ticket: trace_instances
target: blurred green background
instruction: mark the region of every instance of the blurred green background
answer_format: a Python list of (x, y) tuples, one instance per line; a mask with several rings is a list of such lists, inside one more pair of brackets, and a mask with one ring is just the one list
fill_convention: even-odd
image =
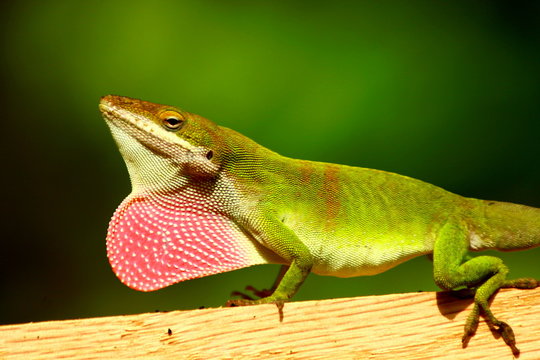
[[(99, 96), (113, 93), (179, 106), (246, 134), (263, 145), (287, 156), (382, 169), (419, 178), (465, 196), (516, 202), (540, 207), (540, 7), (538, 1), (509, 2), (505, 1), (360, 1), (356, 2), (298, 1), (3, 1), (1, 6), (2, 160), (7, 169), (2, 171), (2, 229), (0, 322), (7, 323), (218, 306), (227, 300), (230, 292), (250, 284), (262, 288), (271, 284), (279, 267), (267, 265), (189, 281), (150, 294), (131, 290), (117, 281), (106, 259), (105, 240), (108, 219), (131, 188), (124, 165), (97, 107)], [(423, 256), (378, 276), (342, 279), (311, 275), (295, 300), (437, 290), (431, 278), (431, 263)], [(540, 249), (503, 255), (514, 276), (540, 276)]]

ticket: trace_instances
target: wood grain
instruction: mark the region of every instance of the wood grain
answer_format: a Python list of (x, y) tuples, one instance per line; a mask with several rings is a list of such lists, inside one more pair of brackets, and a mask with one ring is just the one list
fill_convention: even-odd
[[(512, 353), (497, 334), (493, 334), (482, 320), (476, 334), (464, 350), (461, 345), (463, 325), (472, 303), (470, 299), (457, 299), (445, 293), (412, 293), (287, 303), (284, 308), (282, 322), (275, 305), (181, 311), (9, 325), (0, 326), (0, 359), (7, 359), (228, 359), (449, 359), (513, 359)], [(540, 289), (530, 290), (505, 289), (499, 292), (492, 303), (492, 309), (495, 315), (513, 327), (521, 353), (519, 360), (540, 359)]]

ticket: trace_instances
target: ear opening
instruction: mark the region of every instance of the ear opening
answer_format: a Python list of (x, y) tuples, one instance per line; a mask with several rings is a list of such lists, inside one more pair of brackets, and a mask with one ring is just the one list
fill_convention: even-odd
[(199, 148), (191, 153), (191, 155), (186, 167), (187, 173), (194, 176), (207, 177), (205, 178), (216, 176), (218, 173), (220, 168), (220, 164), (216, 163), (215, 154), (213, 150), (205, 148)]

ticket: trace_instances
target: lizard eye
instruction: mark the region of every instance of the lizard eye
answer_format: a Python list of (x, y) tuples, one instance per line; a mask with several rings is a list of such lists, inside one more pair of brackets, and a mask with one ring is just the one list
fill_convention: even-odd
[(171, 111), (167, 111), (167, 112), (162, 113), (160, 117), (161, 118), (162, 124), (166, 129), (171, 131), (175, 131), (179, 130), (182, 126), (184, 122), (184, 120), (179, 113)]

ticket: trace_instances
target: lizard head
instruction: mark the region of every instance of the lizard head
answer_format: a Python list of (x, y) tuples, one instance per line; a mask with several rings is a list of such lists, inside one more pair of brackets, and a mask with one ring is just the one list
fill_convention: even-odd
[(131, 180), (134, 189), (143, 188), (149, 190), (164, 189), (170, 189), (185, 182), (188, 177), (209, 178), (217, 175), (220, 168), (219, 152), (215, 149), (220, 146), (219, 127), (207, 119), (171, 106), (162, 105), (126, 97), (110, 95), (101, 98), (99, 108), (110, 129), (124, 159), (127, 165)]
[(112, 268), (122, 282), (137, 290), (152, 291), (181, 281), (268, 262), (266, 252), (252, 238), (248, 237), (235, 221), (225, 215), (228, 207), (237, 207), (237, 190), (224, 171), (230, 164), (238, 159), (231, 141), (238, 140), (235, 144), (244, 143), (244, 138), (197, 115), (186, 112), (174, 107), (124, 97), (108, 95), (102, 98), (99, 107), (117, 143), (130, 175), (133, 191), (118, 207), (109, 224), (107, 235), (107, 252)]

